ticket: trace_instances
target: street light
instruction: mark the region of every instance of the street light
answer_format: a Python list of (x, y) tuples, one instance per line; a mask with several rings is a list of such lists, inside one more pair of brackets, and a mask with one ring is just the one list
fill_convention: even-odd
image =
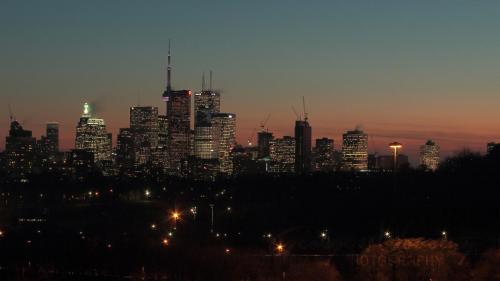
[(393, 151), (394, 163), (394, 165), (393, 168), (395, 172), (397, 168), (397, 151), (403, 147), (401, 143), (395, 142), (391, 143), (390, 142), (389, 146)]
[(276, 246), (276, 251), (279, 253), (283, 253), (285, 249), (284, 245), (282, 243), (278, 243)]
[(391, 233), (388, 231), (387, 230), (384, 234), (385, 238), (390, 239), (391, 237)]
[(177, 222), (180, 218), (180, 213), (176, 211), (173, 211), (171, 215), (171, 216), (174, 221), (174, 229), (176, 229), (177, 223)]

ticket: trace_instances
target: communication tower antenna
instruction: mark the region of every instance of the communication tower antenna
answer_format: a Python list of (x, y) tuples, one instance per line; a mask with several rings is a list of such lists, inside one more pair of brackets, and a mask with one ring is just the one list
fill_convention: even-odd
[(13, 115), (10, 103), (8, 104), (9, 116), (10, 122), (12, 122), (14, 118)]

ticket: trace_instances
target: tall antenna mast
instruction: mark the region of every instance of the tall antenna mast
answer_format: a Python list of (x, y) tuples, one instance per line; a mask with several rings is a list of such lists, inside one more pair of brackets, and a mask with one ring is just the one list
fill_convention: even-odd
[(210, 78), (209, 85), (210, 90), (212, 90), (212, 80), (213, 82), (212, 77), (213, 77), (212, 70), (210, 70), (210, 74), (208, 75), (210, 75), (209, 80)]
[(171, 43), (169, 38), (168, 47), (168, 51), (167, 68), (167, 91), (169, 91), (172, 89), (171, 84), (171, 69), (172, 71), (171, 62)]
[(202, 78), (202, 91), (206, 90), (205, 89), (205, 74), (203, 71)]
[(10, 103), (8, 104), (9, 116), (10, 122), (12, 122), (14, 118), (13, 115)]

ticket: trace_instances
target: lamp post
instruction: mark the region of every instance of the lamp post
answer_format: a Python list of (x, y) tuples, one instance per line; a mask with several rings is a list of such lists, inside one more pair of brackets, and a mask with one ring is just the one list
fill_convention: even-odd
[(180, 214), (176, 211), (174, 211), (171, 216), (174, 221), (174, 230), (178, 229), (177, 228), (177, 222), (180, 218)]
[(397, 167), (397, 155), (398, 149), (401, 149), (403, 147), (401, 143), (395, 142), (391, 143), (390, 142), (389, 146), (393, 151), (393, 156), (394, 160), (393, 165), (393, 170), (396, 171)]

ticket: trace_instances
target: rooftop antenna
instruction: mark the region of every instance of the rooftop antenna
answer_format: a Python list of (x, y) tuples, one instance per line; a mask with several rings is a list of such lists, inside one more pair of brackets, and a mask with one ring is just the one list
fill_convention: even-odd
[(299, 121), (301, 120), (301, 116), (297, 113), (296, 109), (292, 106), (292, 109), (296, 117), (296, 120)]
[(172, 87), (171, 86), (171, 69), (172, 71), (171, 62), (171, 42), (169, 38), (168, 47), (168, 51), (167, 68), (167, 91), (171, 91)]
[(202, 91), (206, 90), (205, 89), (205, 74), (203, 71), (202, 78)]
[(8, 104), (9, 116), (10, 121), (11, 123), (14, 119), (10, 103)]
[(302, 99), (303, 107), (304, 117), (304, 121), (306, 121), (307, 123), (308, 119), (308, 115), (306, 109), (305, 98), (303, 95)]
[(212, 81), (213, 81), (212, 79), (213, 75), (212, 70), (210, 70), (209, 79), (209, 89), (212, 90)]

